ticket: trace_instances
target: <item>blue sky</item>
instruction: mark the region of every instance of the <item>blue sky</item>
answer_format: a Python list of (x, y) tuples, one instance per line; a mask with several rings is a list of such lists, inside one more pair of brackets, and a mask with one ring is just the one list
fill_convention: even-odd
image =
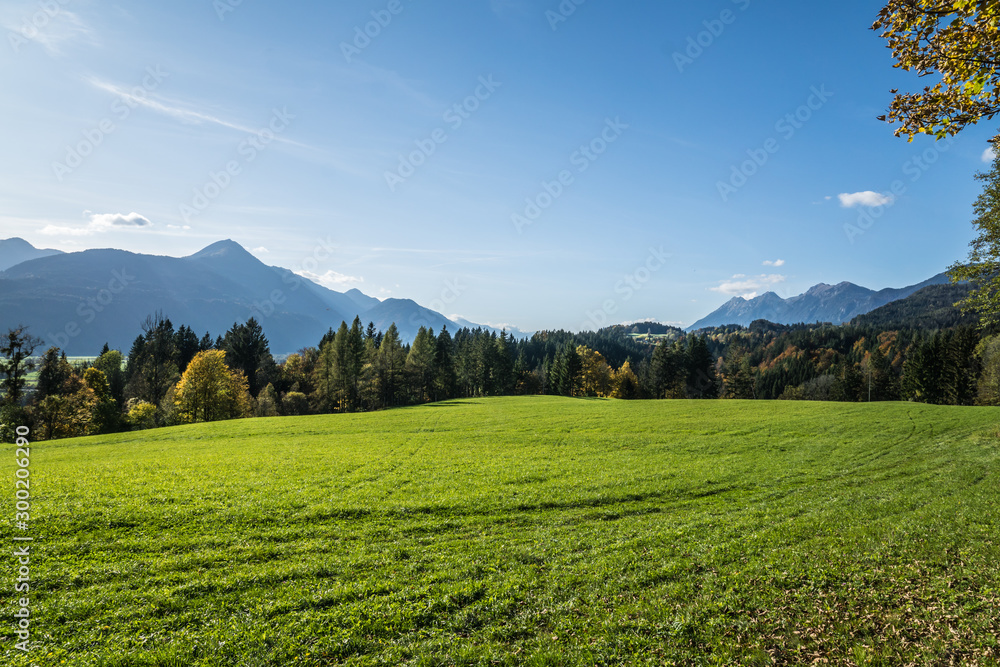
[(178, 0), (161, 3), (36, 0), (7, 2), (0, 10), (0, 122), (0, 237), (21, 236), (37, 246), (71, 250), (106, 247), (181, 257), (224, 237), (236, 240), (269, 264), (290, 267), (342, 292), (354, 286), (373, 296), (406, 298), (481, 323), (575, 330), (647, 318), (688, 325), (734, 296), (772, 291), (787, 298), (817, 283), (847, 280), (876, 289), (920, 282), (966, 256), (973, 200), (992, 123), (969, 129), (946, 145), (923, 137), (909, 143), (875, 118), (889, 105), (891, 88), (912, 89), (925, 83), (891, 67), (890, 53), (870, 27), (879, 2), (805, 3), (730, 0), (614, 3), (598, 0), (399, 0), (267, 3), (244, 0)]

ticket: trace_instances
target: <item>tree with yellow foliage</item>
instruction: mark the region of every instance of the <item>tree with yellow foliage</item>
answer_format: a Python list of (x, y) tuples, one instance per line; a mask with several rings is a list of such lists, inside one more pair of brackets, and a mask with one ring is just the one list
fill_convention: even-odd
[(639, 382), (638, 378), (630, 366), (630, 362), (626, 360), (620, 368), (612, 373), (612, 387), (611, 398), (622, 399), (634, 399), (639, 397)]
[(586, 396), (606, 397), (610, 395), (612, 386), (612, 369), (600, 353), (580, 344), (576, 349), (582, 363), (582, 370), (580, 374), (579, 385), (581, 393)]
[(209, 350), (198, 353), (192, 360), (176, 387), (174, 401), (179, 419), (185, 423), (205, 422), (230, 419), (248, 416), (252, 410), (248, 382), (242, 371), (230, 370), (225, 362), (225, 352), (221, 350)]

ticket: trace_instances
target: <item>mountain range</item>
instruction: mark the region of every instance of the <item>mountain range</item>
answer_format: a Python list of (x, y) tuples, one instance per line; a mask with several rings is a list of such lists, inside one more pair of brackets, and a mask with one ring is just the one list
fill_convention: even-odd
[(33, 334), (73, 355), (94, 355), (105, 343), (127, 352), (148, 315), (160, 310), (175, 326), (188, 325), (200, 336), (207, 331), (213, 336), (225, 333), (233, 324), (254, 316), (260, 322), (275, 354), (289, 353), (318, 342), (328, 328), (337, 328), (342, 320), (349, 323), (357, 316), (383, 330), (395, 322), (403, 341), (411, 341), (421, 325), (439, 331), (444, 325), (454, 332), (461, 325), (408, 299), (375, 299), (355, 289), (342, 293), (331, 290), (283, 268), (267, 266), (231, 239), (217, 242), (190, 256), (178, 258), (133, 253), (112, 248), (69, 253), (37, 250), (19, 238), (0, 241), (0, 258), (9, 263), (25, 257), (0, 271), (0, 330), (23, 323), (29, 325)]
[[(412, 341), (420, 326), (454, 331), (463, 327), (499, 330), (460, 318), (450, 319), (409, 299), (376, 299), (355, 289), (338, 293), (281, 267), (267, 266), (231, 239), (217, 242), (192, 255), (179, 258), (134, 253), (115, 249), (97, 249), (71, 253), (39, 249), (20, 238), (0, 240), (0, 330), (23, 323), (29, 325), (33, 334), (73, 355), (94, 355), (105, 343), (127, 352), (147, 316), (159, 310), (177, 326), (188, 325), (199, 335), (207, 331), (214, 337), (252, 316), (259, 320), (275, 354), (286, 354), (317, 343), (326, 331), (357, 316), (384, 331), (394, 322), (403, 341)], [(690, 331), (731, 324), (746, 325), (761, 319), (780, 324), (827, 322), (840, 324), (915, 294), (922, 288), (949, 283), (943, 272), (919, 284), (876, 291), (847, 282), (815, 285), (802, 294), (785, 300), (771, 291), (749, 300), (737, 296), (686, 330)], [(891, 315), (896, 319), (924, 306), (924, 299)], [(517, 337), (531, 335), (513, 328), (506, 329)], [(935, 302), (952, 297), (950, 293), (935, 295)]]
[(943, 272), (923, 282), (903, 288), (888, 288), (876, 291), (847, 282), (830, 285), (822, 283), (815, 285), (802, 294), (785, 299), (770, 291), (749, 300), (738, 295), (707, 316), (688, 327), (688, 331), (733, 324), (747, 326), (753, 321), (761, 319), (780, 324), (826, 322), (840, 324), (892, 302), (905, 298), (927, 286), (949, 283), (948, 275)]

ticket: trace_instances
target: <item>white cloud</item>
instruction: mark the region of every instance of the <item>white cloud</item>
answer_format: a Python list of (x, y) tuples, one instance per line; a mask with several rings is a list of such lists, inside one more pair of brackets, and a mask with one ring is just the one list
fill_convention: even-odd
[(765, 260), (763, 263), (764, 266), (779, 267), (783, 266), (785, 264), (785, 260), (781, 259), (776, 260)]
[(786, 277), (779, 274), (763, 274), (756, 276), (748, 276), (744, 274), (736, 274), (731, 279), (721, 282), (719, 286), (710, 288), (710, 290), (733, 296), (741, 296), (747, 299), (754, 298), (762, 290), (766, 290), (772, 286), (786, 281)]
[(890, 204), (894, 201), (891, 196), (882, 194), (872, 191), (864, 191), (853, 193), (843, 193), (838, 195), (841, 206), (845, 208), (851, 208), (859, 206), (872, 207), (877, 207)]
[(359, 286), (364, 283), (364, 278), (345, 275), (331, 270), (322, 274), (318, 274), (307, 271), (298, 271), (297, 274), (307, 279), (334, 290), (348, 289)]
[(254, 248), (254, 249), (250, 251), (255, 254), (267, 254), (270, 252), (267, 247), (262, 246), (260, 247)]
[(90, 219), (90, 224), (97, 228), (132, 227), (145, 227), (152, 226), (152, 222), (147, 218), (135, 212), (127, 214), (91, 214)]
[(991, 146), (986, 148), (982, 154), (981, 157), (982, 162), (987, 163), (993, 162), (996, 158), (996, 153), (993, 147)]
[(127, 214), (116, 213), (112, 214), (89, 214), (89, 223), (82, 227), (72, 227), (49, 224), (41, 230), (41, 234), (52, 235), (87, 236), (118, 229), (146, 229), (152, 227), (153, 223), (147, 218), (135, 212)]

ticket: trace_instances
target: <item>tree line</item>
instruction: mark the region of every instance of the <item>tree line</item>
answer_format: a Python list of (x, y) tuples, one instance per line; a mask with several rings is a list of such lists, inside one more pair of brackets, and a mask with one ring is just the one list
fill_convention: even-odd
[(747, 326), (720, 327), (693, 334), (655, 324), (610, 327), (594, 332), (545, 331), (523, 339), (484, 329), (420, 329), (412, 343), (403, 343), (395, 324), (384, 331), (356, 319), (328, 331), (318, 343), (276, 362), (261, 325), (254, 319), (235, 324), (222, 336), (201, 335), (157, 312), (145, 320), (127, 355), (106, 346), (94, 361), (73, 364), (54, 346), (33, 357), (40, 344), (23, 326), (9, 330), (0, 344), (0, 435), (7, 437), (17, 425), (30, 425), (39, 438), (57, 438), (234, 418), (368, 411), (461, 398), (535, 394), (626, 399), (760, 399), (859, 401), (908, 400), (945, 404), (1000, 404), (1000, 338), (980, 335), (972, 325), (930, 330), (825, 324), (788, 326), (759, 321)]

